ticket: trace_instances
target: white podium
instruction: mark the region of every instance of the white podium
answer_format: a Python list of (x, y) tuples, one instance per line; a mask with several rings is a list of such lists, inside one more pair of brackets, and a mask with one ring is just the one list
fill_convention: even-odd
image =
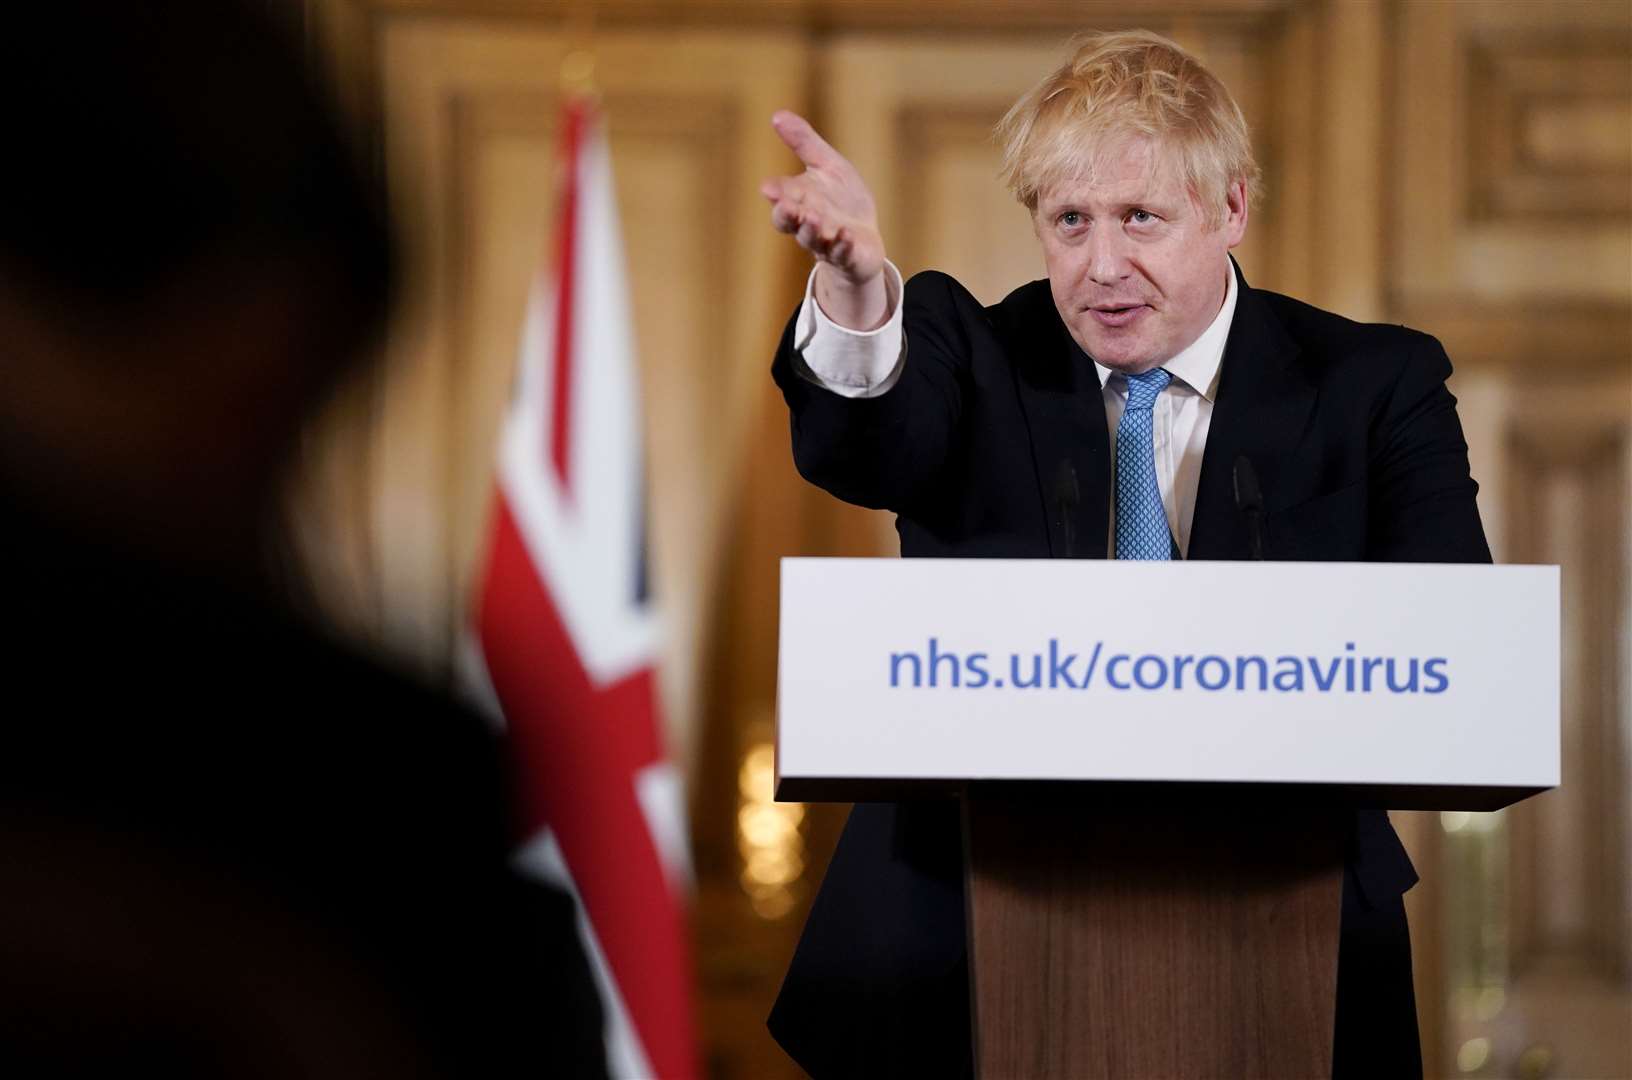
[(1330, 1071), (1343, 848), (1357, 807), (1493, 810), (1560, 783), (1560, 571), (1552, 566), (786, 558), (783, 562), (777, 734), (777, 798), (813, 802), (963, 797), (976, 1065), (981, 1077), (1112, 1077), (1132, 1075), (1323, 1075)]
[(1553, 566), (1290, 563), (1122, 563), (1082, 560), (789, 559), (782, 561), (776, 789), (782, 799), (847, 800), (978, 781), (1300, 785), (1329, 790), (1352, 805), (1490, 810), (1559, 784), (1559, 573)]

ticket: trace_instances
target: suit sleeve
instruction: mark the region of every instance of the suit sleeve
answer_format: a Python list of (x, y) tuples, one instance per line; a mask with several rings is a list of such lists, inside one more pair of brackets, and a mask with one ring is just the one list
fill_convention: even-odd
[(1456, 401), (1445, 384), (1452, 367), (1441, 345), (1431, 337), (1413, 334), (1413, 343), (1392, 388), (1383, 400), (1373, 422), (1370, 453), (1371, 513), (1368, 525), (1368, 550), (1371, 560), (1405, 562), (1491, 562), (1491, 556), (1476, 504), (1477, 485), (1470, 473), (1467, 447), (1456, 409)]
[(902, 510), (936, 480), (947, 459), (961, 421), (968, 379), (971, 329), (985, 317), (977, 301), (945, 274), (923, 273), (908, 282), (904, 291), (904, 358), (899, 380), (886, 392), (870, 398), (848, 398), (832, 392), (802, 377), (795, 342), (797, 315), (787, 324), (771, 371), (790, 409), (793, 457), (801, 476), (845, 501), (870, 508)]

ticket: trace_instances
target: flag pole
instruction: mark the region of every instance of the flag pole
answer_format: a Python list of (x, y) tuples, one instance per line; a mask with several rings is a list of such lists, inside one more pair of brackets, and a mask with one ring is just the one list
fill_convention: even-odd
[(596, 0), (579, 0), (569, 6), (567, 25), (567, 37), (571, 45), (562, 60), (559, 74), (561, 94), (565, 100), (595, 100), (599, 95), (594, 80), (595, 56)]
[(560, 87), (563, 97), (569, 100), (596, 99), (599, 95), (594, 79), (595, 58), (591, 45), (569, 50), (562, 61), (560, 71)]

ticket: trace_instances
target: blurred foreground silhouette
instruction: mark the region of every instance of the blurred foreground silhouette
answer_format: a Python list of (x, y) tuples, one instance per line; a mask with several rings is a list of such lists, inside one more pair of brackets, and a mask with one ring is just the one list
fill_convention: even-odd
[(271, 5), (194, 0), (122, 5), (68, 0), (19, 12), (0, 45), (0, 78), (13, 109), (7, 169), (0, 173), (0, 533), (5, 539), (9, 631), (0, 764), (0, 1074), (29, 1077), (140, 1070), (162, 1076), (460, 1076), (604, 1074), (600, 1012), (566, 895), (522, 883), (508, 868), (512, 824), (499, 745), (484, 723), (309, 626), (290, 601), (278, 512), (280, 486), (301, 426), (374, 344), (391, 306), (393, 261), (382, 201), (359, 168), (287, 29), (266, 20)]

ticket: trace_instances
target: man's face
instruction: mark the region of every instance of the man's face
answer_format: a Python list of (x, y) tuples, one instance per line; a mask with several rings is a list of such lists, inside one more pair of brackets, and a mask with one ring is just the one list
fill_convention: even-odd
[(1230, 185), (1226, 213), (1218, 226), (1210, 229), (1178, 172), (1150, 140), (1137, 137), (1106, 153), (1092, 182), (1076, 181), (1059, 184), (1040, 193), (1033, 223), (1042, 245), (1055, 306), (1076, 342), (1099, 363), (1123, 373), (1139, 373), (1168, 361), (1199, 337), (1217, 315), (1227, 291), (1228, 251), (1241, 241), (1248, 217), (1244, 182)]

